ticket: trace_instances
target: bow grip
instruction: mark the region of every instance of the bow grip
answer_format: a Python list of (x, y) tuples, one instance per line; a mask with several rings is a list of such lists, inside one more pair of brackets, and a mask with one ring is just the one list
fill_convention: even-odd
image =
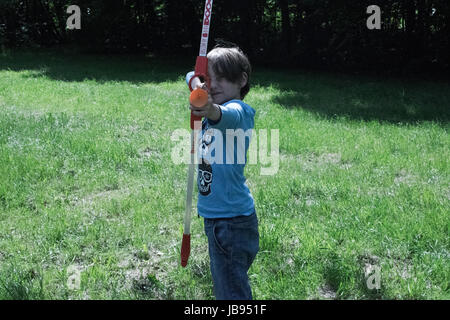
[(189, 85), (189, 89), (193, 92), (194, 88), (192, 88), (192, 80), (197, 77), (203, 81), (207, 83), (208, 89), (210, 85), (210, 81), (208, 75), (208, 60), (206, 56), (198, 56), (196, 60), (194, 74), (190, 79), (188, 85)]

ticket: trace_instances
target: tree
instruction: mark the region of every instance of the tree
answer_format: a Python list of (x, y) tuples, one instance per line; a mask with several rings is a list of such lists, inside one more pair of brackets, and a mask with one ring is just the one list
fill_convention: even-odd
[[(381, 0), (377, 2), (382, 12), (382, 29), (370, 31), (366, 27), (366, 8), (373, 3), (369, 0), (229, 0), (214, 1), (210, 44), (219, 38), (238, 44), (249, 54), (253, 61), (288, 64), (292, 66), (320, 67), (346, 69), (393, 69), (414, 71), (444, 68), (449, 68), (449, 28), (450, 2), (446, 0)], [(0, 45), (13, 47), (35, 45), (50, 46), (57, 44), (75, 44), (86, 50), (104, 52), (130, 52), (149, 51), (155, 54), (197, 54), (204, 2), (197, 0), (178, 1), (174, 0), (78, 0), (77, 5), (82, 9), (82, 29), (76, 31), (66, 30), (67, 8), (73, 2), (68, 0), (0, 0)]]

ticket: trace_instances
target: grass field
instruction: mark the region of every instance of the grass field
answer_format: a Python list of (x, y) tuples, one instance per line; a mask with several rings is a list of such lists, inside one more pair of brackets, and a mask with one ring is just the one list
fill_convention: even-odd
[[(64, 54), (51, 51), (5, 52), (0, 58), (0, 299), (214, 299), (202, 219), (193, 218), (191, 259), (186, 269), (179, 266), (187, 166), (173, 164), (170, 151), (175, 147), (170, 135), (177, 129), (188, 129), (188, 90), (183, 78), (194, 62), (131, 56), (105, 56)], [(271, 176), (260, 175), (261, 164), (247, 166), (246, 173), (260, 222), (260, 251), (249, 273), (255, 299), (449, 299), (450, 263), (449, 223), (450, 191), (450, 147), (450, 83), (254, 68), (253, 87), (245, 101), (256, 109), (256, 129), (279, 129), (280, 161), (278, 173)], [(369, 288), (367, 278), (377, 274), (380, 288)], [(79, 288), (71, 282), (78, 273), (80, 279)]]

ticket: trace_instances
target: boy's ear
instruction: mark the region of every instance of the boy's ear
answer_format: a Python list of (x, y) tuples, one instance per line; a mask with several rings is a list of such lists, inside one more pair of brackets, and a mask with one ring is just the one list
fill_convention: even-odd
[(247, 84), (248, 80), (248, 74), (245, 72), (242, 73), (242, 74), (240, 86), (242, 88)]

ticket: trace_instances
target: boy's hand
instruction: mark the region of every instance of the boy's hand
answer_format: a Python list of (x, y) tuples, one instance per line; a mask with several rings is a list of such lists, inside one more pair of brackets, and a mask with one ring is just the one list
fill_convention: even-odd
[(220, 118), (220, 109), (218, 105), (214, 104), (211, 96), (207, 89), (206, 83), (201, 85), (197, 85), (197, 88), (200, 88), (207, 91), (208, 93), (208, 102), (202, 107), (195, 107), (194, 105), (190, 104), (190, 111), (191, 109), (194, 115), (208, 118), (209, 120), (216, 121)]

